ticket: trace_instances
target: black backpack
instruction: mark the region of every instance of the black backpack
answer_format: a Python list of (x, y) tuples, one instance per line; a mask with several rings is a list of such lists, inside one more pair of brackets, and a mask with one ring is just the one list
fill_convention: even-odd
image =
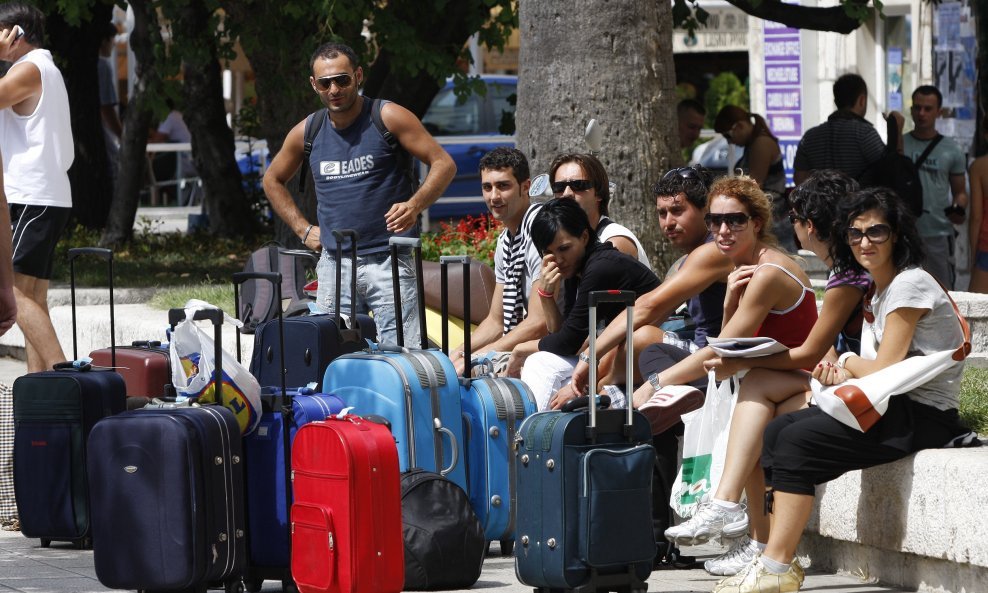
[[(245, 263), (244, 272), (280, 272), (282, 276), (282, 298), (288, 301), (288, 305), (283, 311), (285, 316), (299, 315), (308, 311), (308, 302), (315, 302), (313, 298), (306, 295), (304, 291), (307, 270), (314, 268), (317, 259), (315, 255), (306, 251), (285, 250), (279, 243), (271, 242), (254, 251)], [(275, 301), (274, 288), (270, 282), (261, 280), (247, 280), (240, 290), (240, 299), (238, 317), (244, 324), (243, 333), (253, 333), (259, 324), (275, 318), (279, 307), (283, 305)]]
[(919, 173), (920, 167), (943, 137), (938, 134), (915, 163), (907, 156), (899, 153), (897, 149), (898, 128), (894, 117), (887, 117), (888, 139), (886, 149), (881, 158), (870, 166), (857, 178), (863, 188), (881, 186), (891, 188), (908, 207), (914, 216), (918, 218), (923, 214), (923, 191)]
[[(384, 123), (381, 112), (385, 100), (364, 97), (363, 99), (372, 101), (371, 112), (371, 119), (387, 144), (396, 155), (398, 167), (409, 181), (413, 194), (417, 189), (419, 184), (414, 165), (414, 160), (409, 152), (402, 147), (396, 136), (390, 132)], [(300, 194), (304, 193), (306, 180), (309, 176), (309, 162), (314, 140), (328, 117), (328, 110), (324, 108), (311, 114), (307, 117), (304, 131), (303, 152), (303, 158), (299, 175), (298, 190)]]
[(473, 510), (467, 495), (459, 486), (436, 473), (415, 468), (400, 475), (405, 568), (404, 590), (450, 590), (470, 588), (480, 577), (486, 550), (486, 543), (483, 528)]

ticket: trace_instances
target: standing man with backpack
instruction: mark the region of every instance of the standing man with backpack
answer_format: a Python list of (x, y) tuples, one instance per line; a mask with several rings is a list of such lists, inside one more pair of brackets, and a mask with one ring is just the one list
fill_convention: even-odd
[[(410, 111), (394, 103), (374, 100), (358, 93), (364, 76), (354, 51), (344, 44), (328, 43), (317, 48), (310, 61), (310, 84), (326, 108), (308, 116), (289, 132), (282, 147), (265, 173), (263, 187), (273, 209), (309, 249), (323, 252), (316, 270), (319, 281), (318, 304), (328, 309), (334, 305), (336, 265), (342, 265), (342, 305), (345, 312), (350, 300), (350, 260), (335, 261), (336, 243), (331, 231), (348, 228), (359, 233), (356, 298), (358, 310), (349, 314), (373, 312), (382, 341), (396, 342), (396, 327), (388, 241), (391, 236), (418, 237), (418, 215), (438, 199), (455, 175), (455, 163)], [(417, 345), (420, 336), (414, 268), (408, 255), (401, 255), (400, 271), (405, 342)], [(308, 174), (305, 165), (311, 167), (317, 202), (317, 225), (307, 220), (293, 200), (285, 183), (302, 167), (299, 184), (302, 188)], [(411, 172), (411, 156), (429, 166), (429, 174), (418, 188)]]
[(904, 154), (915, 162), (923, 189), (923, 214), (917, 219), (917, 227), (926, 251), (924, 268), (949, 290), (953, 289), (955, 277), (954, 251), (955, 243), (955, 231), (952, 225), (963, 223), (968, 202), (965, 177), (966, 167), (966, 158), (964, 153), (954, 141), (939, 134), (935, 127), (942, 105), (942, 94), (934, 85), (924, 85), (917, 88), (912, 95), (911, 115), (915, 128), (904, 136)]

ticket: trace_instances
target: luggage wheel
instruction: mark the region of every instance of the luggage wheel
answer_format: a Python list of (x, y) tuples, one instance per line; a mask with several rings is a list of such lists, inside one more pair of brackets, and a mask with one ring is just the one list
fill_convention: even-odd
[(51, 539), (43, 538), (40, 539), (40, 544), (42, 548), (46, 548), (50, 547), (51, 541)]
[(224, 583), (224, 589), (225, 593), (244, 593), (245, 587), (245, 583), (241, 580), (236, 580), (234, 581), (228, 581)]
[(283, 593), (299, 593), (299, 590), (295, 583), (292, 579), (288, 578), (282, 580), (282, 589)]
[(259, 593), (263, 586), (263, 579), (257, 578), (253, 579), (245, 578), (244, 581), (245, 590), (249, 593)]
[(513, 555), (514, 540), (500, 540), (501, 557), (509, 557)]
[(87, 537), (82, 539), (73, 541), (73, 547), (78, 550), (86, 550), (92, 548), (92, 541), (90, 537)]

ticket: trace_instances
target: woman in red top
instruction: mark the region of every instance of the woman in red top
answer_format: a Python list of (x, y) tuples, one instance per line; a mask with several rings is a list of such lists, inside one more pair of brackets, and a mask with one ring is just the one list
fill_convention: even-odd
[[(729, 276), (724, 306), (724, 320), (720, 337), (770, 336), (791, 348), (803, 342), (817, 319), (816, 303), (807, 275), (795, 261), (777, 246), (777, 241), (771, 231), (772, 224), (771, 203), (756, 181), (746, 176), (721, 178), (710, 189), (708, 210), (705, 220), (718, 248), (733, 261), (736, 267)], [(717, 356), (709, 347), (705, 347), (668, 369), (652, 376), (634, 395), (634, 406), (641, 407), (662, 385), (682, 385), (706, 375), (703, 362)]]

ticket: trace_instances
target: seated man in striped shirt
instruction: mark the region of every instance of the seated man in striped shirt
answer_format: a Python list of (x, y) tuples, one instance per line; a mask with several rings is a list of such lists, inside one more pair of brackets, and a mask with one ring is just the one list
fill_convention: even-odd
[[(509, 353), (517, 344), (541, 338), (547, 331), (537, 293), (537, 281), (541, 273), (541, 258), (533, 245), (529, 234), (531, 223), (542, 204), (532, 204), (529, 197), (530, 177), (529, 164), (523, 153), (515, 148), (497, 147), (486, 154), (479, 162), (483, 197), (493, 217), (505, 225), (498, 240), (494, 260), (496, 285), (488, 315), (471, 335), (471, 345), (473, 352), (495, 351)], [(451, 351), (450, 355), (458, 372), (462, 373), (464, 366), (462, 345)]]

